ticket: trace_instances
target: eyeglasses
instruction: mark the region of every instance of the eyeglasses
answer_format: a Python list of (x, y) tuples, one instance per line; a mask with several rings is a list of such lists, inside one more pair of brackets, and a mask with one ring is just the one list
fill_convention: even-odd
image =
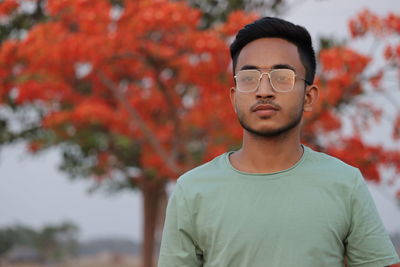
[(271, 86), (276, 92), (288, 92), (292, 90), (294, 86), (296, 77), (297, 78), (306, 82), (306, 84), (311, 85), (308, 81), (302, 78), (297, 77), (294, 71), (290, 69), (274, 69), (267, 72), (263, 72), (258, 69), (250, 69), (248, 70), (240, 70), (234, 77), (236, 81), (236, 86), (238, 91), (243, 92), (252, 92), (256, 91), (260, 84), (263, 74), (268, 75)]

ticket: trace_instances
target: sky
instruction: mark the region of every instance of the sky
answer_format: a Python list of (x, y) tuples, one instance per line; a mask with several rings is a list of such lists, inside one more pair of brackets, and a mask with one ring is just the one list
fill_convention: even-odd
[[(131, 191), (122, 192), (115, 195), (110, 195), (100, 191), (89, 194), (88, 191), (92, 183), (87, 180), (71, 180), (64, 174), (56, 170), (60, 159), (59, 151), (54, 149), (39, 155), (31, 156), (26, 151), (23, 144), (0, 148), (0, 228), (18, 223), (38, 228), (48, 224), (58, 224), (64, 221), (70, 221), (75, 223), (79, 226), (82, 240), (87, 240), (99, 237), (117, 236), (139, 241), (142, 239), (142, 201), (140, 193)], [(366, 7), (375, 12), (383, 15), (390, 11), (400, 13), (400, 6), (397, 0), (370, 0), (366, 1), (332, 0), (289, 0), (291, 9), (282, 17), (291, 21), (306, 27), (316, 41), (319, 36), (335, 36), (341, 38), (348, 36), (347, 25), (347, 20), (361, 10)], [(370, 186), (370, 190), (386, 228), (390, 232), (400, 232), (400, 209), (386, 192), (384, 188), (374, 186)]]

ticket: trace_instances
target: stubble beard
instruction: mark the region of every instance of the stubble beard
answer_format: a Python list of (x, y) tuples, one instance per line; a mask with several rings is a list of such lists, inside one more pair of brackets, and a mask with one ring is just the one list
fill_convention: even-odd
[(304, 103), (302, 103), (301, 108), (302, 109), (298, 109), (296, 113), (292, 114), (289, 119), (290, 119), (289, 122), (279, 128), (273, 129), (258, 130), (251, 127), (247, 122), (245, 118), (244, 113), (238, 110), (237, 111), (237, 115), (239, 122), (244, 129), (251, 134), (257, 137), (268, 138), (278, 138), (286, 136), (289, 132), (300, 124), (302, 120), (302, 114)]

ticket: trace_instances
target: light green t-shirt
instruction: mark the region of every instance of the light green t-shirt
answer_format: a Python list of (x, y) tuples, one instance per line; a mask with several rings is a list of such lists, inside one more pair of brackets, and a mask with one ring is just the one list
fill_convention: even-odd
[(330, 267), (343, 266), (344, 256), (347, 256), (348, 265), (360, 267), (382, 267), (398, 262), (398, 257), (379, 217), (373, 201), (359, 170), (323, 153), (318, 153), (304, 146), (304, 153), (299, 162), (289, 169), (271, 174), (251, 174), (238, 171), (229, 162), (229, 153), (224, 154), (207, 163), (188, 172), (178, 179), (172, 195), (169, 199), (159, 258), (158, 267), (202, 266), (207, 267)]

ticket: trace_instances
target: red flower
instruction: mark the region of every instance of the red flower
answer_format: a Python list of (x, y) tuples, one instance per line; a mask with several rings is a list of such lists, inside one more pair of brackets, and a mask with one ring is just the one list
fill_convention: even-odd
[(16, 9), (20, 6), (16, 0), (2, 0), (4, 1), (0, 2), (0, 16), (4, 16), (9, 15)]

